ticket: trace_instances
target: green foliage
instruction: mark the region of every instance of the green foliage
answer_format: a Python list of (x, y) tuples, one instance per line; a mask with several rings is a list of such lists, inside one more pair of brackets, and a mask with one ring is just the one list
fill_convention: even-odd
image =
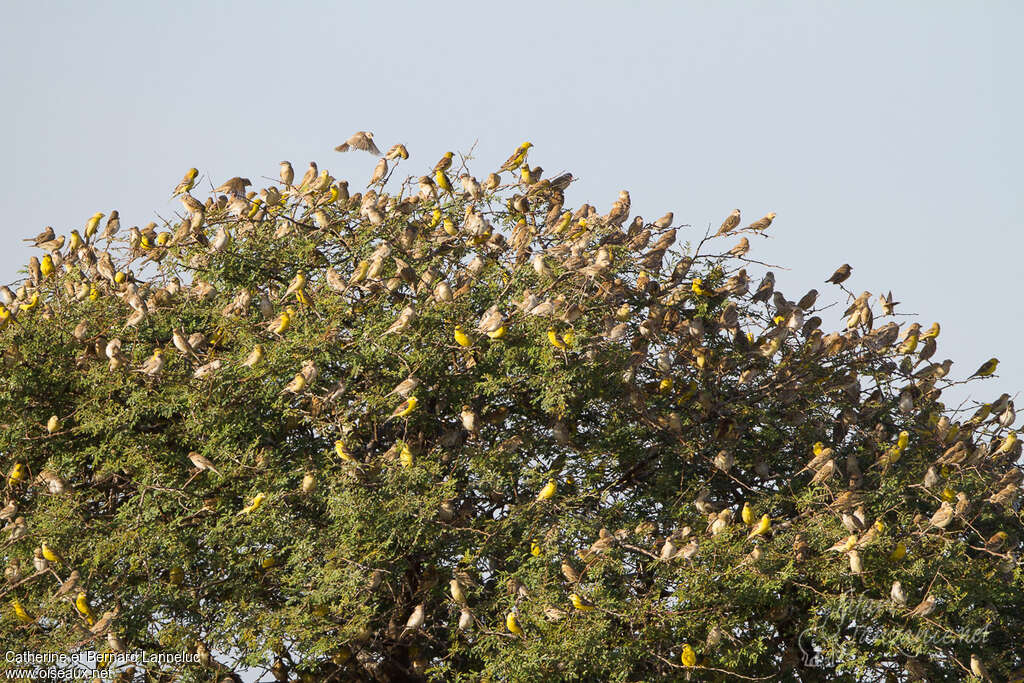
[[(421, 191), (384, 194), (383, 186), (349, 197), (346, 184), (287, 192), (281, 204), (221, 196), (166, 226), (57, 253), (60, 267), (46, 278), (29, 272), (1, 324), (0, 441), (7, 498), (28, 525), (28, 535), (3, 542), (2, 561), (23, 574), (1, 588), (0, 649), (51, 651), (112, 648), (104, 629), (93, 628), (56, 589), (76, 568), (97, 617), (110, 612), (110, 628), (132, 652), (213, 651), (213, 660), (176, 671), (198, 681), (255, 667), (306, 680), (645, 680), (683, 677), (682, 645), (695, 648), (698, 679), (872, 680), (920, 673), (929, 680), (961, 680), (974, 653), (1000, 679), (1024, 664), (1024, 580), (1017, 556), (1023, 538), (1016, 491), (1022, 477), (1007, 396), (969, 417), (939, 402), (948, 380), (927, 358), (901, 352), (897, 318), (877, 328), (868, 298), (853, 300), (844, 331), (823, 333), (813, 300), (802, 309), (768, 284), (751, 287), (743, 258), (702, 253), (712, 240), (676, 250), (676, 230), (634, 219), (624, 193), (606, 216), (585, 205), (566, 223), (563, 191), (549, 180), (525, 185), (514, 182), (474, 197)], [(43, 540), (61, 552), (64, 561), (34, 575), (31, 556)], [(393, 417), (405, 399), (391, 390), (411, 376), (419, 380), (411, 412)], [(754, 539), (739, 515), (744, 503), (772, 528)], [(476, 327), (492, 308), (502, 314), (504, 335), (495, 339)], [(457, 630), (461, 609), (448, 588), (458, 579), (472, 620), (469, 630)], [(944, 529), (929, 521), (945, 499), (957, 510)], [(925, 617), (910, 611), (929, 594), (940, 606)], [(194, 335), (191, 352), (174, 348), (175, 329)], [(156, 349), (165, 349), (161, 372), (141, 372)], [(387, 332), (410, 305), (416, 313), (405, 331)], [(123, 277), (115, 280), (96, 270), (106, 254)], [(207, 456), (217, 471), (199, 470), (189, 453)], [(270, 323), (287, 310), (291, 324), (278, 334)], [(890, 597), (894, 580), (907, 592), (906, 606)], [(421, 627), (405, 627), (419, 605), (426, 616)], [(558, 485), (551, 499), (535, 499), (550, 479)], [(262, 363), (244, 364), (257, 344), (265, 350)], [(209, 245), (223, 229), (232, 237), (221, 250)], [(521, 637), (505, 627), (510, 612), (517, 614)], [(469, 347), (455, 343), (456, 324), (470, 336)], [(816, 442), (830, 451), (811, 465)], [(852, 533), (855, 546), (828, 550)], [(571, 592), (595, 606), (576, 610)], [(12, 600), (29, 612), (31, 622), (18, 618)], [(227, 310), (243, 291), (246, 305)], [(931, 466), (938, 480), (921, 483)], [(891, 559), (899, 542), (907, 557)]]

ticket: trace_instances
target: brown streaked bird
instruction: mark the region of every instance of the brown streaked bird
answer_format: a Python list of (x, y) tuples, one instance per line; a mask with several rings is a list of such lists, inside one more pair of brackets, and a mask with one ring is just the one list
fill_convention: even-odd
[(287, 187), (291, 187), (295, 174), (294, 170), (289, 161), (284, 160), (280, 162), (280, 178), (283, 184)]
[(209, 470), (223, 477), (224, 475), (217, 470), (210, 459), (197, 452), (193, 451), (188, 454), (189, 459), (196, 468), (201, 471)]
[(298, 186), (300, 190), (308, 189), (309, 186), (317, 179), (319, 172), (317, 165), (315, 161), (311, 161), (308, 168)]
[(715, 236), (718, 236), (726, 234), (736, 228), (739, 224), (741, 217), (740, 209), (735, 209), (726, 217)]
[(851, 266), (848, 264), (842, 264), (825, 282), (839, 285), (840, 284), (849, 278), (852, 270)]
[(47, 227), (33, 239), (24, 239), (23, 242), (33, 242), (37, 247), (44, 243), (54, 240), (55, 236), (54, 229), (50, 226)]
[(353, 150), (365, 151), (375, 156), (380, 156), (381, 153), (373, 141), (373, 133), (366, 131), (358, 131), (351, 136), (343, 143), (335, 147), (335, 151), (342, 152), (347, 152)]
[(769, 227), (776, 216), (776, 212), (771, 212), (762, 218), (747, 226), (746, 230), (763, 231)]
[(228, 180), (220, 186), (215, 188), (215, 192), (222, 192), (230, 194), (234, 194), (240, 196), (244, 196), (246, 191), (245, 188), (252, 185), (252, 183), (248, 178), (234, 177)]

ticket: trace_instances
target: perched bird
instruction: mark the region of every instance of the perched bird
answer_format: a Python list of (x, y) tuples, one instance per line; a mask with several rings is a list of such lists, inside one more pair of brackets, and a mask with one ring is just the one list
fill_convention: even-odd
[(418, 403), (416, 396), (409, 396), (405, 401), (395, 408), (391, 414), (390, 418), (402, 418), (406, 417), (414, 411)]
[(516, 611), (512, 611), (507, 613), (505, 622), (507, 630), (514, 635), (520, 636), (524, 633), (518, 622)]
[(892, 583), (890, 594), (891, 599), (898, 605), (905, 605), (907, 600), (906, 595), (899, 580), (897, 580)]
[(165, 365), (165, 360), (163, 354), (163, 349), (158, 347), (154, 351), (151, 357), (144, 362), (136, 371), (144, 374), (150, 377), (155, 378), (159, 377)]
[(557, 484), (554, 478), (549, 480), (537, 495), (536, 500), (541, 501), (547, 500), (553, 497), (557, 490)]
[(207, 457), (195, 451), (188, 452), (188, 458), (199, 471), (211, 471), (222, 477), (225, 476), (217, 470), (211, 460)]
[(406, 630), (416, 630), (422, 627), (425, 622), (425, 605), (420, 602), (414, 609), (408, 618), (405, 626)]
[(569, 597), (575, 609), (581, 611), (594, 611), (595, 607), (592, 603), (586, 600), (575, 593), (571, 593)]
[(74, 603), (77, 610), (81, 615), (85, 617), (90, 624), (93, 624), (94, 620), (94, 614), (85, 591), (80, 591), (77, 596)]
[(40, 550), (43, 557), (51, 563), (59, 564), (63, 562), (63, 558), (52, 546), (48, 545), (46, 541), (42, 541)]
[(746, 230), (759, 231), (763, 231), (769, 227), (776, 216), (775, 212), (771, 212), (762, 218), (747, 226)]
[(75, 568), (70, 574), (66, 580), (65, 579), (55, 594), (55, 597), (62, 597), (69, 596), (76, 593), (80, 590), (81, 578), (79, 571)]
[(766, 534), (771, 528), (771, 521), (769, 515), (763, 514), (759, 522), (753, 529), (748, 536), (748, 540), (758, 536)]
[(739, 209), (734, 209), (725, 219), (721, 225), (716, 235), (717, 236), (723, 235), (728, 233), (734, 229), (739, 225), (741, 218), (741, 214)]
[(266, 498), (266, 494), (260, 492), (257, 493), (249, 504), (241, 509), (238, 514), (240, 515), (252, 513), (262, 505)]
[(468, 336), (460, 325), (456, 325), (453, 333), (453, 337), (457, 344), (462, 347), (468, 347), (472, 345), (472, 342)]
[(280, 162), (280, 169), (279, 176), (283, 185), (287, 188), (291, 187), (294, 180), (295, 174), (293, 167), (289, 161), (284, 160)]
[(526, 160), (529, 149), (533, 146), (531, 142), (523, 142), (504, 163), (499, 170), (502, 171), (513, 171), (519, 168)]
[(175, 188), (171, 197), (175, 197), (190, 191), (193, 187), (198, 174), (198, 170), (195, 168), (190, 168), (186, 173), (181, 181)]
[(382, 336), (392, 334), (403, 335), (409, 328), (416, 317), (416, 313), (412, 306), (406, 306), (400, 313), (398, 317), (382, 334)]
[(335, 151), (342, 152), (347, 152), (351, 150), (356, 150), (365, 151), (375, 156), (379, 156), (382, 154), (373, 141), (373, 133), (365, 131), (358, 131), (351, 136), (343, 143), (335, 147)]
[(980, 366), (970, 377), (972, 378), (977, 376), (984, 377), (992, 375), (995, 371), (999, 362), (997, 358), (991, 358)]
[(696, 666), (696, 654), (691, 645), (685, 643), (682, 648), (680, 659), (684, 667), (691, 668)]
[(842, 264), (826, 281), (827, 283), (840, 284), (849, 278), (852, 270), (851, 266), (848, 264)]

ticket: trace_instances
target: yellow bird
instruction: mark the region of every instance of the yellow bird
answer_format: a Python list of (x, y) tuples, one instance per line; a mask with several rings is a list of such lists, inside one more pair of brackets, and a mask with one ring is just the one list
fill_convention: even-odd
[(921, 337), (923, 339), (935, 338), (939, 335), (940, 331), (940, 325), (938, 322), (934, 322), (925, 332)]
[(755, 518), (754, 513), (748, 502), (745, 502), (742, 509), (741, 514), (742, 521), (749, 526), (753, 524)]
[(238, 514), (248, 514), (258, 509), (262, 505), (267, 495), (261, 492), (256, 494), (250, 504), (244, 507)]
[(442, 228), (447, 235), (451, 236), (455, 236), (459, 233), (458, 228), (452, 219), (448, 217), (445, 217), (442, 224)]
[(521, 636), (523, 632), (518, 622), (516, 614), (513, 610), (512, 612), (507, 613), (505, 622), (508, 631), (517, 636)]
[(992, 375), (995, 371), (999, 362), (997, 358), (992, 358), (987, 361), (974, 373), (970, 377), (978, 376), (983, 377)]
[(44, 541), (41, 544), (42, 555), (49, 561), (55, 563), (61, 563), (63, 559), (61, 555)]
[(907, 551), (906, 545), (903, 541), (899, 541), (892, 550), (889, 556), (889, 560), (893, 562), (898, 562), (905, 558)]
[(402, 467), (408, 468), (413, 465), (413, 455), (408, 445), (403, 442), (399, 454), (399, 460)]
[(576, 338), (573, 330), (569, 329), (562, 335), (562, 339), (566, 346), (571, 347), (575, 345)]
[(16, 463), (9, 472), (8, 479), (8, 485), (11, 486), (18, 483), (26, 481), (28, 477), (27, 468), (23, 463)]
[(289, 328), (291, 324), (292, 317), (294, 314), (294, 310), (290, 307), (283, 311), (278, 318), (271, 322), (269, 330), (277, 334), (281, 334)]
[(683, 645), (683, 646), (680, 658), (682, 663), (686, 667), (694, 667), (696, 664), (696, 654), (692, 647), (687, 643)]
[(172, 196), (172, 197), (180, 195), (191, 190), (194, 185), (195, 180), (198, 175), (198, 170), (195, 168), (190, 168), (186, 173), (180, 183), (176, 187)]
[(1000, 446), (993, 454), (993, 456), (1000, 455), (1011, 452), (1018, 440), (1018, 437), (1016, 431), (1010, 431), (1004, 439)]
[(448, 170), (452, 166), (453, 152), (447, 151), (435, 166), (434, 169), (435, 172), (439, 172)]
[(711, 292), (703, 287), (703, 282), (702, 278), (698, 277), (694, 278), (691, 284), (691, 288), (692, 292), (699, 296), (710, 296)]
[(168, 576), (168, 582), (170, 585), (179, 586), (183, 583), (184, 577), (184, 570), (180, 567), (174, 567), (170, 569)]
[(516, 169), (522, 165), (525, 162), (529, 149), (534, 145), (528, 141), (521, 144), (511, 156), (506, 161), (501, 167), (499, 171), (511, 171)]
[(409, 415), (417, 407), (418, 399), (414, 396), (410, 396), (409, 398), (397, 407), (395, 408), (390, 417), (393, 418), (403, 418)]
[[(83, 241), (80, 235), (77, 230), (71, 230), (71, 239), (68, 245), (68, 249), (69, 253), (77, 251), (83, 245)], [(98, 214), (101, 216), (103, 214)]]
[(335, 451), (340, 458), (345, 461), (350, 462), (354, 462), (355, 460), (353, 456), (348, 452), (341, 440), (337, 440), (334, 445)]
[(45, 254), (41, 261), (40, 267), (40, 271), (44, 279), (52, 273), (54, 269), (53, 261), (51, 255)]
[(296, 274), (286, 290), (282, 298), (286, 299), (287, 297), (304, 289), (307, 281), (306, 275), (304, 271), (300, 270)]
[(104, 213), (98, 212), (89, 218), (84, 228), (85, 241), (88, 241), (97, 232), (100, 221), (105, 215)]
[(760, 521), (748, 536), (748, 540), (758, 536), (763, 535), (769, 531), (771, 527), (771, 522), (770, 518), (767, 514), (763, 514)]
[(11, 605), (18, 620), (25, 624), (28, 624), (34, 622), (34, 618), (30, 616), (20, 602), (16, 598), (11, 600)]
[(88, 600), (87, 594), (83, 591), (80, 591), (77, 596), (75, 602), (75, 606), (79, 613), (85, 617), (91, 625), (94, 620), (94, 614)]
[(442, 190), (448, 193), (452, 193), (452, 186), (450, 181), (444, 171), (440, 170), (435, 172), (435, 180), (438, 187)]
[(472, 345), (472, 342), (468, 336), (460, 325), (456, 325), (453, 335), (456, 342), (463, 347), (468, 347)]
[(561, 340), (559, 338), (554, 328), (549, 328), (547, 331), (547, 335), (550, 343), (557, 348), (563, 350), (566, 348), (566, 344)]
[(578, 595), (573, 593), (569, 596), (574, 608), (580, 611), (593, 611), (596, 607), (591, 603), (583, 599)]
[(905, 430), (900, 432), (898, 438), (896, 446), (899, 451), (901, 452), (905, 450), (908, 444), (909, 438), (909, 433)]
[(285, 388), (283, 391), (287, 393), (297, 394), (303, 391), (307, 383), (307, 378), (302, 372), (298, 372), (291, 381)]
[(503, 338), (506, 334), (507, 330), (505, 325), (500, 325), (498, 329), (487, 333), (488, 337), (495, 340), (499, 340)]
[(531, 546), (530, 551), (531, 555), (535, 557), (539, 557), (542, 553), (542, 549), (539, 543), (535, 540), (531, 540)]
[(546, 485), (541, 489), (536, 498), (537, 501), (542, 501), (547, 500), (553, 497), (557, 490), (557, 482), (553, 479), (549, 479)]
[(902, 354), (910, 354), (915, 351), (919, 340), (919, 333), (911, 333), (902, 344), (898, 347), (897, 351)]

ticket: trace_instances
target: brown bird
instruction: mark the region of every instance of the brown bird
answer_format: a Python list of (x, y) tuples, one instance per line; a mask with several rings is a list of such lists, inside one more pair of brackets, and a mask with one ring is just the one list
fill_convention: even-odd
[(373, 133), (365, 131), (357, 131), (342, 144), (335, 147), (335, 151), (342, 152), (347, 152), (353, 150), (365, 151), (378, 157), (382, 154), (373, 141)]
[(849, 278), (852, 269), (849, 264), (842, 264), (825, 282), (836, 284), (840, 284)]
[(776, 215), (773, 211), (762, 218), (747, 226), (746, 230), (762, 231), (766, 229), (770, 226)]
[(217, 470), (210, 459), (200, 453), (193, 451), (188, 454), (189, 459), (198, 470), (202, 471), (207, 470), (212, 471), (222, 477), (225, 476)]
[(734, 209), (724, 220), (715, 236), (725, 235), (739, 225), (741, 214), (739, 209)]
[(215, 188), (215, 192), (222, 192), (241, 196), (245, 196), (245, 188), (252, 185), (251, 181), (247, 178), (233, 177), (217, 188)]

